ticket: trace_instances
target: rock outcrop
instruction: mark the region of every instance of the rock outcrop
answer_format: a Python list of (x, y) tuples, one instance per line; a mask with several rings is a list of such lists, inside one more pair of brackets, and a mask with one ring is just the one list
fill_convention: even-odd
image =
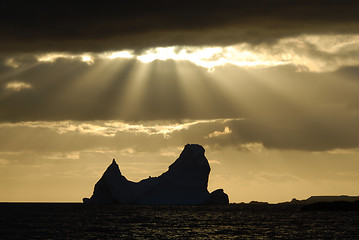
[(229, 204), (229, 200), (228, 196), (224, 191), (223, 189), (218, 189), (212, 192), (204, 203), (206, 205), (224, 205)]
[(92, 197), (83, 199), (84, 203), (105, 204), (156, 204), (173, 205), (177, 204), (182, 205), (217, 204), (229, 204), (228, 195), (224, 193), (222, 189), (218, 189), (210, 194), (207, 189), (210, 167), (208, 161), (204, 155), (205, 150), (202, 146), (195, 144), (187, 144), (177, 160), (169, 166), (169, 170), (158, 177), (152, 177), (136, 182), (129, 181), (123, 176), (115, 159), (104, 173), (100, 180), (96, 183)]

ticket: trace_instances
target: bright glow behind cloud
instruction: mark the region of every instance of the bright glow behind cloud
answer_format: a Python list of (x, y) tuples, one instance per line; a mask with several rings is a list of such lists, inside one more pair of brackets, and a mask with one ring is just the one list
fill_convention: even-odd
[(85, 62), (89, 64), (91, 64), (94, 62), (94, 58), (91, 54), (87, 53), (79, 54), (61, 53), (48, 53), (46, 54), (41, 54), (36, 56), (37, 60), (40, 62), (53, 62), (60, 58), (71, 59), (79, 59), (83, 62)]
[(129, 51), (125, 50), (123, 51), (107, 52), (103, 53), (105, 54), (100, 55), (100, 57), (105, 58), (112, 59), (121, 58), (125, 58), (129, 59), (130, 58), (134, 58), (133, 51)]
[(29, 84), (24, 82), (16, 81), (12, 81), (14, 82), (10, 82), (6, 84), (5, 88), (9, 90), (17, 91), (17, 92), (25, 89), (29, 89), (33, 87)]
[[(182, 123), (177, 123), (159, 122), (153, 125), (141, 124), (131, 124), (120, 121), (101, 121), (87, 122), (83, 123), (74, 121), (59, 121), (55, 122), (37, 121), (31, 122), (9, 123), (0, 123), (0, 128), (13, 127), (43, 128), (49, 129), (56, 132), (60, 134), (64, 134), (70, 132), (78, 132), (81, 134), (92, 135), (96, 135), (108, 137), (112, 137), (116, 135), (117, 132), (127, 132), (137, 134), (141, 134), (152, 135), (159, 134), (168, 137), (171, 133), (185, 129), (187, 129), (194, 125), (208, 123), (226, 123), (227, 121), (240, 120), (244, 120), (241, 118), (236, 118), (232, 119), (221, 119), (201, 120), (197, 120), (189, 121)], [(223, 131), (227, 131), (226, 134), (230, 133), (228, 127)]]
[(206, 47), (202, 48), (194, 47), (178, 47), (154, 48), (147, 50), (143, 55), (137, 56), (137, 59), (144, 63), (148, 63), (157, 60), (175, 60), (188, 61), (193, 63), (198, 66), (210, 69), (227, 64), (232, 64), (238, 66), (274, 66), (287, 63), (286, 62), (266, 56), (252, 52), (247, 50), (247, 44), (226, 47)]
[(288, 64), (294, 65), (299, 71), (320, 72), (330, 72), (346, 66), (353, 66), (359, 64), (359, 35), (304, 35), (294, 38), (283, 38), (273, 44), (266, 44), (252, 45), (244, 43), (226, 47), (197, 47), (183, 46), (160, 48), (153, 48), (146, 51), (141, 55), (136, 58), (145, 63), (151, 62), (155, 60), (179, 60), (191, 62), (198, 66), (212, 70), (217, 67), (229, 64), (241, 67), (270, 67)]
[[(206, 68), (211, 71), (217, 67), (229, 64), (241, 67), (270, 67), (288, 64), (293, 65), (300, 71), (321, 72), (327, 72), (334, 71), (342, 67), (355, 65), (359, 64), (359, 35), (303, 35), (293, 38), (283, 38), (272, 44), (265, 44), (253, 45), (245, 43), (223, 47), (219, 46), (209, 47), (183, 46), (174, 46), (150, 48), (141, 53), (136, 55), (133, 50), (127, 50), (101, 53), (85, 53), (81, 54), (59, 53), (49, 53), (36, 56), (39, 62), (52, 62), (59, 58), (76, 59), (91, 64), (98, 59), (107, 59), (111, 60), (119, 58), (136, 58), (139, 62), (148, 63), (158, 60), (164, 61), (168, 60), (181, 61), (188, 61), (200, 67)], [(15, 66), (16, 60), (11, 58), (7, 63)]]

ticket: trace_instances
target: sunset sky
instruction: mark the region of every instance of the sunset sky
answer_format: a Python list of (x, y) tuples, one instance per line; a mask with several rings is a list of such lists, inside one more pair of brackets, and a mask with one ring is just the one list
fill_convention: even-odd
[(116, 5), (103, 1), (80, 3), (65, 1), (35, 3), (16, 1), (3, 1), (0, 10), (0, 201), (37, 201), (78, 202), (92, 194), (94, 186), (114, 157), (128, 180), (136, 181), (163, 173), (180, 154), (186, 143), (197, 143), (203, 145), (211, 167), (209, 190), (223, 188), (232, 202), (266, 201), (271, 202), (289, 201), (293, 198), (304, 199), (314, 195), (359, 195), (359, 1), (314, 0), (162, 1), (134, 1), (122, 1)]

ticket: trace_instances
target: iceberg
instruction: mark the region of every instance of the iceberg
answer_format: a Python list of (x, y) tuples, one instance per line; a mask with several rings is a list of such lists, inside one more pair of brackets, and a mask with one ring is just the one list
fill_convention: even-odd
[(93, 195), (89, 198), (84, 198), (83, 203), (102, 204), (131, 204), (166, 205), (196, 205), (207, 204), (211, 205), (216, 204), (228, 204), (229, 200), (228, 195), (221, 189), (216, 190), (211, 193), (207, 190), (209, 174), (211, 169), (209, 163), (204, 154), (205, 150), (201, 145), (195, 144), (187, 144), (177, 160), (169, 166), (168, 171), (157, 177), (152, 177), (136, 182), (129, 181), (122, 174), (117, 163), (114, 159), (98, 182), (95, 185)]

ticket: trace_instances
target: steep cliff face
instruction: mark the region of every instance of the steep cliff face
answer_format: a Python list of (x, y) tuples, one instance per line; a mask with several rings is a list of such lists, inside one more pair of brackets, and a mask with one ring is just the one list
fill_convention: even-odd
[[(145, 179), (137, 183), (129, 181), (122, 175), (117, 164), (114, 160), (104, 173), (100, 180), (96, 183), (93, 195), (90, 199), (84, 198), (84, 203), (107, 204), (187, 204), (194, 205), (208, 203), (210, 195), (207, 189), (210, 166), (204, 154), (205, 150), (202, 146), (195, 144), (187, 144), (177, 160), (169, 166), (169, 170), (158, 177)], [(228, 202), (228, 196), (224, 193), (227, 197)]]
[(223, 189), (218, 189), (214, 191), (210, 194), (210, 195), (206, 200), (204, 203), (206, 205), (224, 205), (229, 204), (229, 199), (227, 194), (225, 193), (224, 193)]
[(131, 203), (135, 200), (134, 189), (135, 183), (127, 180), (121, 173), (118, 165), (113, 158), (113, 161), (104, 173), (100, 180), (95, 184), (93, 195), (90, 199), (84, 199), (84, 202), (98, 203), (109, 204), (117, 203), (122, 204), (127, 204)]
[[(204, 155), (204, 149), (202, 146), (193, 144), (191, 145), (186, 145), (179, 158), (174, 163), (169, 166), (169, 170), (157, 178), (151, 180), (157, 182), (152, 186), (138, 199), (138, 203), (143, 204), (197, 204), (201, 203), (207, 199), (209, 195), (207, 188), (208, 179), (210, 171), (210, 167), (208, 162)], [(138, 184), (147, 188), (147, 180), (143, 180)]]

